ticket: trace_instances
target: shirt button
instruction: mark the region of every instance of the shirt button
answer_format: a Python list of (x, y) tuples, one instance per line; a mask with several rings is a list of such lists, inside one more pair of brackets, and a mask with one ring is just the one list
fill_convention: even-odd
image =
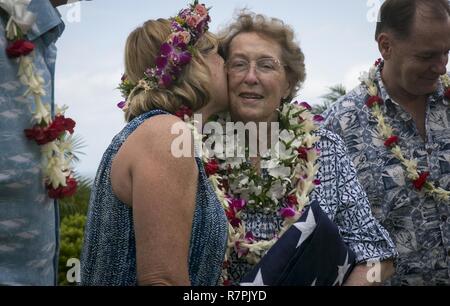
[(448, 217), (447, 215), (442, 215), (441, 218), (442, 221), (445, 222), (447, 221)]

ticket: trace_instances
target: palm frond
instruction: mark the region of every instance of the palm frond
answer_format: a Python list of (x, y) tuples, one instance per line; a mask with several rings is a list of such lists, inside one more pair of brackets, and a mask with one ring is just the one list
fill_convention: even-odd
[(90, 195), (91, 191), (91, 187), (93, 183), (92, 178), (84, 177), (74, 172), (74, 176), (78, 183), (77, 191), (73, 197), (64, 198), (59, 201), (60, 213), (60, 219), (70, 215), (77, 214), (86, 215), (88, 208)]
[(87, 145), (84, 139), (79, 135), (76, 135), (72, 137), (72, 149), (71, 156), (73, 161), (75, 162), (79, 162), (80, 160), (79, 155), (87, 155), (82, 151), (80, 151), (84, 148), (88, 146)]
[(333, 104), (343, 96), (346, 95), (347, 91), (344, 85), (340, 84), (339, 84), (329, 87), (328, 87), (329, 92), (324, 95), (323, 94), (320, 98), (322, 99), (323, 103), (314, 106), (312, 112), (315, 114), (321, 114), (324, 112)]

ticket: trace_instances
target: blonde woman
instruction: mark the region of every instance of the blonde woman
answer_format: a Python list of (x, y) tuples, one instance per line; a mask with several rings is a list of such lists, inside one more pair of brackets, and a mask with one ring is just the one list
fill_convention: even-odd
[(207, 30), (210, 19), (206, 7), (196, 3), (181, 11), (176, 18), (149, 20), (130, 34), (126, 44), (125, 58), (126, 78), (120, 87), (128, 93), (127, 101), (122, 104), (128, 124), (114, 139), (104, 155), (97, 173), (91, 196), (82, 257), (82, 285), (216, 285), (219, 278), (226, 245), (226, 217), (209, 183), (201, 162), (192, 152), (191, 157), (175, 158), (170, 147), (177, 136), (170, 132), (174, 125), (184, 125), (183, 121), (173, 114), (194, 111), (201, 113), (204, 118), (227, 107), (228, 98), (223, 59), (217, 53), (217, 39)]

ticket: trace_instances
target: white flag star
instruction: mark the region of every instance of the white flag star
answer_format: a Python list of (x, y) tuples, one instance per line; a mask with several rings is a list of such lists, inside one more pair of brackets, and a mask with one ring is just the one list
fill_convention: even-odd
[(341, 266), (338, 265), (338, 276), (333, 285), (334, 286), (338, 283), (340, 287), (343, 284), (344, 280), (344, 278), (347, 272), (351, 265), (348, 262), (348, 252), (346, 258), (346, 259), (343, 265)]
[(313, 212), (311, 208), (310, 208), (308, 212), (308, 217), (307, 215), (306, 221), (298, 222), (292, 225), (301, 231), (301, 236), (298, 243), (296, 247), (297, 248), (309, 237), (314, 230), (316, 226), (316, 224)]
[(261, 269), (260, 268), (256, 276), (256, 277), (253, 282), (249, 283), (242, 283), (239, 285), (244, 286), (265, 286), (263, 281)]

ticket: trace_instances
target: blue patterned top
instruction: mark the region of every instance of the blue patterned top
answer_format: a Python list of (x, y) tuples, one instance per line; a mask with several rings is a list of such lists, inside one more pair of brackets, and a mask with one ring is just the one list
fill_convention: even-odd
[[(114, 195), (111, 184), (110, 174), (113, 159), (129, 135), (142, 123), (153, 116), (166, 113), (159, 110), (153, 110), (134, 119), (115, 137), (103, 156), (96, 176), (90, 199), (88, 217), (85, 231), (83, 251), (81, 261), (81, 285), (111, 285), (120, 286), (137, 285), (136, 266), (136, 250), (132, 208), (122, 202)], [(206, 174), (201, 160), (196, 158), (199, 174), (195, 209), (191, 237), (189, 255), (189, 273), (191, 284), (207, 286), (216, 285), (220, 275), (226, 247), (227, 229), (227, 220), (223, 208), (217, 198)]]
[[(30, 128), (31, 116), (30, 107), (35, 104), (33, 96), (23, 97), (26, 89), (17, 78), (18, 62), (7, 57), (5, 50), (7, 46), (5, 28), (9, 16), (0, 8), (0, 165), (0, 284), (9, 285), (56, 285), (58, 226), (56, 203), (47, 196), (41, 170), (41, 158), (40, 147), (25, 138), (24, 129)], [(48, 0), (32, 0), (28, 9), (36, 15), (36, 23), (28, 33), (28, 37), (36, 45), (33, 62), (39, 75), (45, 80), (45, 88), (46, 94), (43, 98), (43, 104), (54, 104), (54, 74), (56, 55), (55, 42), (65, 28), (59, 14)]]
[[(401, 163), (385, 147), (376, 130), (377, 123), (365, 104), (369, 96), (363, 86), (359, 86), (337, 102), (327, 113), (325, 127), (339, 134), (344, 140), (348, 148), (350, 156), (357, 170), (359, 179), (367, 193), (375, 216), (390, 233), (394, 240), (400, 255), (396, 272), (391, 284), (396, 285), (450, 285), (450, 220), (446, 219), (450, 215), (449, 203), (439, 203), (414, 189), (411, 182), (406, 178)], [(381, 97), (385, 102), (381, 108), (387, 123), (391, 125), (401, 139), (400, 146), (407, 158), (418, 160), (418, 171), (430, 171), (430, 179), (446, 190), (450, 190), (450, 112), (449, 101), (444, 99), (444, 92), (442, 84), (437, 91), (428, 97), (425, 126), (427, 138), (425, 142), (420, 136), (412, 118), (401, 106), (391, 99), (385, 88), (379, 68), (376, 75), (376, 81)]]
[[(358, 181), (355, 170), (347, 155), (346, 148), (341, 138), (332, 132), (325, 130), (318, 130), (317, 135), (321, 139), (315, 146), (320, 150), (319, 167), (317, 177), (321, 182), (310, 195), (311, 201), (317, 200), (321, 208), (337, 226), (343, 240), (356, 255), (356, 262), (360, 263), (372, 260), (383, 260), (396, 258), (397, 254), (394, 244), (386, 230), (376, 221), (371, 212), (369, 203), (366, 194)], [(246, 229), (252, 232), (256, 239), (270, 240), (279, 232), (282, 226), (283, 218), (276, 212), (272, 213), (252, 212), (243, 212), (241, 216), (246, 225)], [(253, 267), (243, 259), (238, 259), (236, 253), (233, 251), (230, 273), (233, 283), (238, 283), (244, 274)]]

